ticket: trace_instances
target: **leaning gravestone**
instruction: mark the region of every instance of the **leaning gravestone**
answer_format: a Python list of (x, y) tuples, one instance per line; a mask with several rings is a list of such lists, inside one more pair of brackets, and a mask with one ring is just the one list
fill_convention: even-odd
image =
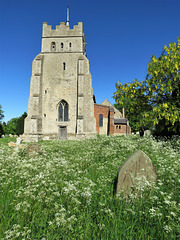
[(117, 178), (116, 187), (115, 192), (116, 190), (116, 194), (123, 192), (124, 196), (127, 196), (135, 190), (136, 191), (140, 190), (140, 187), (142, 190), (143, 185), (148, 185), (148, 183), (156, 182), (157, 178), (157, 174), (154, 166), (151, 160), (150, 159), (143, 151), (139, 150), (128, 158), (122, 165), (119, 170)]
[(30, 143), (26, 149), (27, 156), (32, 156), (39, 152), (41, 149), (40, 145), (37, 143), (31, 143), (31, 145)]

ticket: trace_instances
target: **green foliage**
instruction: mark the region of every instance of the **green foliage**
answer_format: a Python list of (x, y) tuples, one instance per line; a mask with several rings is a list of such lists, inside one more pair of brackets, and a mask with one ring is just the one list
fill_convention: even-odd
[[(113, 240), (136, 239), (140, 240), (149, 239), (178, 239), (179, 230), (178, 226), (179, 208), (178, 204), (180, 191), (178, 182), (179, 178), (180, 137), (175, 138), (176, 145), (170, 142), (155, 141), (153, 138), (141, 138), (133, 136), (107, 137), (100, 136), (96, 139), (80, 141), (45, 141), (40, 143), (42, 150), (40, 154), (29, 157), (20, 153), (12, 155), (12, 151), (9, 147), (4, 145), (6, 139), (0, 139), (0, 170), (1, 174), (0, 181), (0, 200), (1, 204), (0, 213), (0, 239), (45, 239), (49, 240), (72, 239), (106, 239)], [(142, 194), (138, 197), (134, 192), (127, 198), (120, 197), (118, 198), (113, 197), (113, 183), (119, 168), (128, 157), (139, 149), (145, 152), (152, 160), (157, 172), (158, 178), (156, 185), (151, 186), (151, 193), (147, 188), (142, 189)]]
[(16, 134), (19, 135), (24, 133), (24, 120), (27, 116), (27, 114), (25, 111), (24, 114), (22, 114), (21, 118), (20, 116), (17, 122), (16, 129)]
[(24, 133), (24, 119), (26, 118), (27, 114), (28, 113), (24, 112), (21, 117), (16, 118), (12, 118), (11, 120), (6, 123), (8, 124), (3, 123), (3, 127), (4, 133), (8, 135), (11, 134), (15, 135), (19, 135)]
[(3, 127), (5, 134), (9, 135), (10, 134), (16, 135), (16, 129), (17, 123), (19, 118), (12, 118), (12, 119), (8, 121), (6, 125), (4, 126)]
[(1, 123), (0, 124), (0, 139), (1, 137), (4, 133), (3, 127)]
[(145, 84), (146, 84), (146, 92), (149, 98), (149, 102), (153, 107), (153, 111), (149, 112), (149, 116), (145, 119), (148, 121), (152, 121), (157, 133), (161, 135), (166, 135), (167, 132), (169, 136), (170, 135), (175, 134), (180, 134), (180, 100), (179, 102), (180, 94), (180, 36), (177, 44), (173, 43), (169, 44), (169, 47), (165, 46), (163, 52), (159, 58), (152, 56), (150, 63), (148, 65), (148, 72)]
[(138, 82), (136, 78), (132, 83), (125, 83), (123, 86), (119, 81), (117, 85), (116, 83), (116, 87), (117, 91), (114, 94), (114, 98), (116, 102), (115, 107), (119, 110), (121, 110), (124, 106), (126, 113), (126, 117), (130, 120), (130, 124), (132, 132), (140, 131), (141, 130), (145, 130), (149, 128), (149, 124), (147, 124), (143, 117), (143, 112), (148, 110), (150, 111), (152, 107), (148, 103), (148, 98), (145, 94), (145, 90), (146, 90), (143, 84), (143, 82)]
[(180, 36), (177, 43), (172, 43), (168, 45), (170, 46), (165, 46), (163, 52), (159, 58), (152, 56), (150, 63), (148, 65), (148, 73), (146, 79), (142, 82), (137, 82), (137, 80), (129, 84), (116, 84), (117, 91), (113, 94), (116, 101), (116, 107), (120, 109), (123, 105), (126, 109), (127, 115), (132, 126), (133, 131), (142, 126), (142, 129), (149, 128), (153, 128), (156, 135), (180, 135), (180, 103), (179, 99), (180, 93)]
[(3, 117), (4, 118), (2, 107), (0, 104), (0, 121)]

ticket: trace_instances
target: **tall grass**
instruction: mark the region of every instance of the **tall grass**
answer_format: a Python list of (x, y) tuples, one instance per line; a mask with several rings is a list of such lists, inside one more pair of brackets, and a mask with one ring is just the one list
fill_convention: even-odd
[[(40, 143), (42, 150), (38, 154), (28, 157), (22, 149), (18, 154), (12, 154), (12, 150), (0, 138), (0, 239), (39, 239), (43, 240), (64, 239), (137, 239), (178, 239), (179, 230), (178, 226), (179, 222), (179, 179), (180, 139), (176, 138), (176, 144), (169, 142), (157, 141), (152, 138), (139, 138), (135, 136), (122, 137), (99, 137), (95, 139), (79, 141), (45, 141)], [(157, 171), (158, 177), (157, 184), (151, 188), (151, 194), (146, 188), (139, 197), (132, 194), (127, 198), (119, 197), (118, 199), (113, 196), (113, 184), (119, 168), (124, 161), (132, 154), (139, 149), (145, 152), (151, 159)]]

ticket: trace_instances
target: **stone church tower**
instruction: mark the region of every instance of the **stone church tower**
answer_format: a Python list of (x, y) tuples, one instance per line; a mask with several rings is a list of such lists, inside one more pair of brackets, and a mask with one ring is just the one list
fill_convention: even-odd
[(86, 56), (86, 45), (82, 22), (80, 22), (72, 28), (71, 30), (67, 21), (67, 25), (63, 22), (54, 29), (46, 23), (43, 23), (42, 44), (41, 52), (34, 60), (32, 66), (32, 72), (28, 110), (28, 115), (25, 121), (25, 126), (23, 138), (24, 141), (38, 141), (42, 139), (73, 139), (87, 137), (93, 137), (96, 133), (96, 121), (94, 115), (94, 108), (92, 82), (92, 78), (89, 69), (89, 62)]

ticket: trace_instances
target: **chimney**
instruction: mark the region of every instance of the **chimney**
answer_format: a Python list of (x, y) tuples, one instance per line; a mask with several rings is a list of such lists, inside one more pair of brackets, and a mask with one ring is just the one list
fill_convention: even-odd
[(125, 110), (123, 106), (122, 111), (122, 118), (125, 118)]

